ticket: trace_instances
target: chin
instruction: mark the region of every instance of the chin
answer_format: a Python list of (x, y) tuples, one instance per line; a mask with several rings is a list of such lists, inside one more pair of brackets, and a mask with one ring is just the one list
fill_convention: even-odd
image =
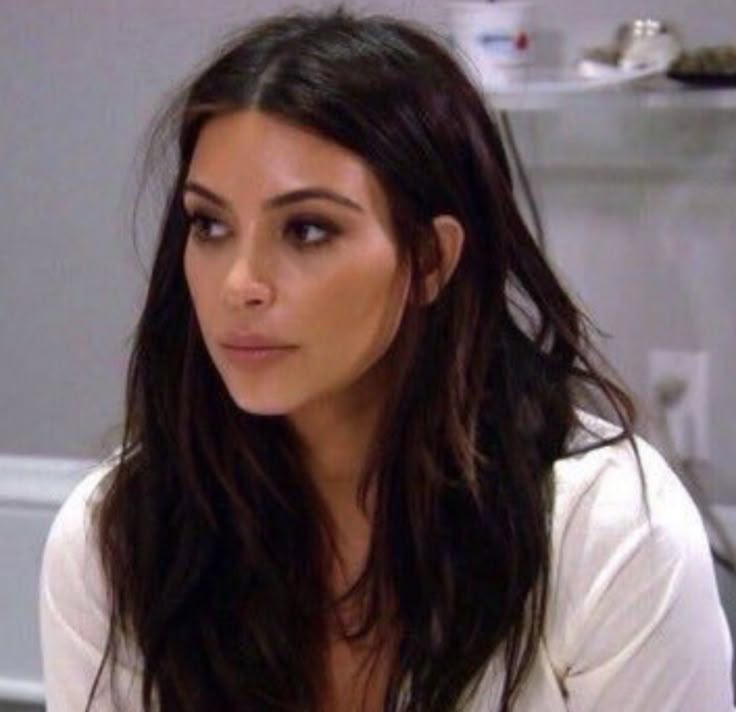
[(256, 379), (250, 378), (242, 378), (242, 374), (231, 372), (227, 367), (217, 368), (222, 384), (237, 408), (251, 415), (272, 416), (284, 415), (289, 412), (294, 405), (294, 398), (285, 393), (283, 388), (279, 388), (278, 380), (266, 377)]
[(242, 411), (255, 416), (276, 416), (285, 415), (292, 411), (296, 405), (286, 394), (277, 392), (276, 388), (267, 393), (265, 388), (260, 392), (256, 389), (244, 389), (241, 383), (235, 387), (225, 383), (227, 390), (234, 404)]
[(236, 406), (241, 410), (251, 415), (260, 416), (275, 416), (284, 415), (289, 412), (289, 408), (282, 403), (274, 399), (255, 398), (250, 395), (235, 394), (231, 392), (231, 396)]

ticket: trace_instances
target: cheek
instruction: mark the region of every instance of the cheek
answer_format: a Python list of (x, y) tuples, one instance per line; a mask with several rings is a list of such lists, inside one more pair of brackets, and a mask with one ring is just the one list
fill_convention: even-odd
[(346, 349), (384, 349), (393, 338), (404, 308), (407, 293), (406, 280), (399, 273), (393, 262), (383, 263), (364, 263), (359, 271), (353, 271), (333, 281), (325, 291), (322, 310), (323, 318), (318, 321), (323, 327), (330, 328), (332, 333), (326, 336), (335, 344), (335, 349), (339, 349), (343, 344)]
[(210, 341), (217, 317), (216, 312), (216, 297), (211, 270), (206, 269), (202, 262), (189, 252), (185, 251), (183, 266), (184, 275), (194, 315), (202, 338), (209, 351), (211, 347)]
[(193, 254), (188, 245), (185, 249), (183, 261), (183, 268), (185, 280), (187, 287), (195, 312), (200, 320), (202, 319), (206, 310), (207, 296), (209, 291), (207, 287), (207, 277), (206, 272), (202, 269), (202, 265)]

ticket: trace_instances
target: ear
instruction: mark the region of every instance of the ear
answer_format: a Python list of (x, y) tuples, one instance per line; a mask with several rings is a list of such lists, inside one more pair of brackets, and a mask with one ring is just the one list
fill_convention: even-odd
[(465, 235), (461, 224), (456, 218), (450, 215), (438, 215), (433, 220), (433, 226), (437, 240), (436, 258), (421, 275), (424, 284), (425, 304), (434, 302), (442, 289), (452, 276), (461, 256)]

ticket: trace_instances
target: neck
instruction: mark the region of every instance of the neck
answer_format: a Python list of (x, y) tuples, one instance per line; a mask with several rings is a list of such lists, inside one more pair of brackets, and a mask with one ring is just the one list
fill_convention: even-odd
[(362, 569), (370, 544), (374, 501), (373, 492), (368, 490), (364, 510), (358, 500), (359, 490), (384, 404), (385, 388), (385, 369), (377, 368), (338, 397), (325, 398), (317, 402), (313, 402), (298, 412), (291, 414), (290, 422), (305, 452), (307, 469), (330, 515), (340, 574), (338, 578), (349, 581)]
[(378, 403), (366, 401), (361, 403), (339, 404), (334, 403), (312, 404), (309, 409), (292, 417), (291, 422), (304, 449), (307, 469), (323, 499), (334, 515), (339, 515), (341, 511), (357, 508), (357, 493), (377, 425)]

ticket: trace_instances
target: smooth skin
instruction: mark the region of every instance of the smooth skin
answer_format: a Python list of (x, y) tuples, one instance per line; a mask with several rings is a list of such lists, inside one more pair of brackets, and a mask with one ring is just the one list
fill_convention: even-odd
[[(232, 399), (243, 409), (253, 414), (287, 415), (310, 455), (310, 470), (325, 493), (353, 484), (366, 452), (385, 393), (386, 354), (396, 334), (407, 299), (410, 275), (399, 265), (386, 196), (378, 181), (362, 158), (313, 133), (256, 110), (242, 110), (214, 118), (202, 129), (189, 169), (183, 200), (186, 212), (193, 219), (183, 259), (186, 280), (206, 347)], [(222, 345), (230, 332), (254, 332), (295, 348), (282, 358), (251, 364), (233, 363)], [(463, 236), (459, 223), (448, 215), (435, 218), (442, 263), (423, 276), (432, 299), (450, 275), (459, 257)], [(299, 191), (329, 191), (334, 197), (303, 197)]]
[[(286, 416), (305, 447), (309, 470), (337, 526), (339, 560), (332, 578), (336, 592), (345, 589), (362, 570), (370, 539), (370, 521), (356, 503), (360, 464), (364, 461), (386, 393), (390, 350), (408, 300), (411, 275), (399, 262), (384, 189), (362, 158), (315, 133), (258, 110), (239, 110), (211, 119), (201, 131), (189, 169), (182, 202), (191, 222), (184, 257), (185, 276), (206, 348), (231, 397), (240, 408), (253, 414)], [(457, 265), (463, 242), (463, 231), (457, 220), (445, 214), (434, 219), (440, 250), (440, 262), (422, 276), (431, 302)], [(235, 334), (257, 335), (292, 348), (275, 358), (237, 360), (225, 346)], [(334, 649), (334, 669), (349, 670), (350, 651)], [(334, 710), (352, 705), (338, 690)], [(346, 678), (335, 683), (346, 695), (351, 686)]]

